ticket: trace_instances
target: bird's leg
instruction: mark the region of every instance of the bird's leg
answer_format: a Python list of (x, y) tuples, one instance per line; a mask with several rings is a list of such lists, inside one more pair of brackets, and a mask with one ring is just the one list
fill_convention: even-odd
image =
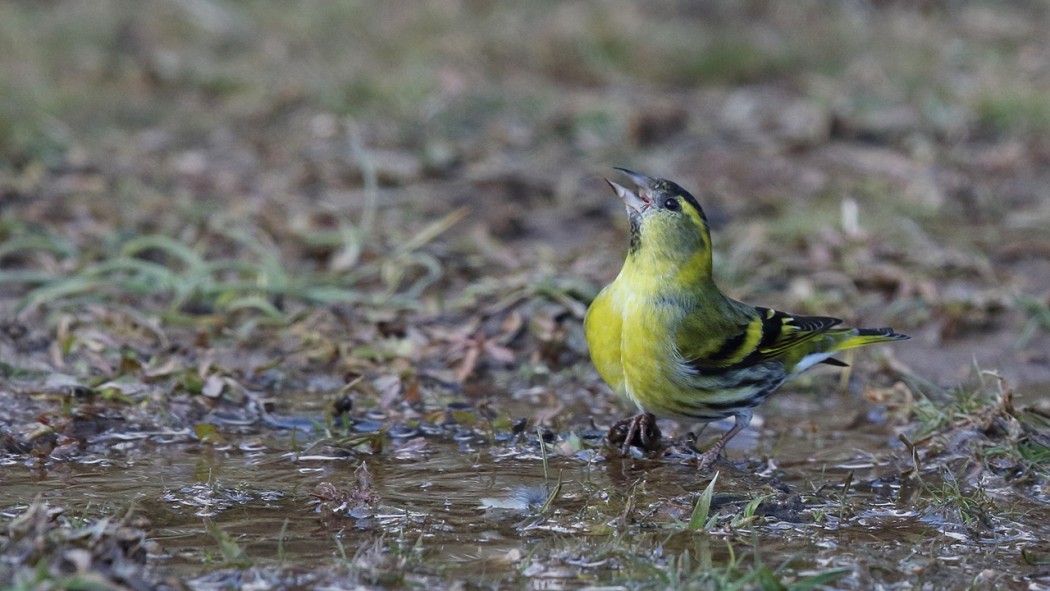
[(700, 455), (698, 461), (698, 470), (705, 470), (711, 466), (718, 458), (724, 449), (726, 445), (738, 432), (747, 427), (751, 420), (751, 412), (749, 411), (745, 414), (736, 415), (733, 427), (728, 431), (709, 449)]
[(658, 450), (662, 435), (659, 429), (655, 415), (648, 413), (644, 413), (639, 420), (639, 436), (641, 444), (640, 447), (647, 452)]
[(629, 449), (638, 433), (644, 414), (639, 414), (629, 419), (629, 427), (622, 446), (621, 449), (621, 455), (625, 457), (628, 456)]
[(607, 437), (610, 443), (617, 444), (622, 440), (621, 452), (623, 456), (628, 456), (630, 447), (634, 445), (647, 452), (656, 449), (661, 437), (655, 416), (649, 413), (641, 413), (632, 417), (619, 420), (610, 427)]

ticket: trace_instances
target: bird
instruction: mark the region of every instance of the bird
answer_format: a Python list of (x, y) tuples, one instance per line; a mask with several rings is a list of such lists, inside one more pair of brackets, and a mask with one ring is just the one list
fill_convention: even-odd
[(638, 415), (613, 423), (606, 438), (614, 445), (623, 437), (621, 455), (627, 456), (632, 445), (652, 452), (660, 440), (658, 417), (706, 423), (734, 416), (734, 425), (710, 448), (698, 456), (698, 470), (710, 468), (733, 437), (749, 425), (755, 408), (791, 377), (815, 365), (848, 366), (832, 356), (839, 352), (871, 344), (909, 339), (890, 328), (843, 328), (839, 318), (797, 315), (734, 300), (721, 292), (713, 277), (712, 241), (707, 216), (695, 197), (671, 180), (651, 177), (617, 167), (636, 187), (631, 189), (606, 178), (606, 182), (624, 202), (630, 226), (630, 238), (625, 262), (616, 278), (599, 292), (585, 313), (584, 328), (592, 363), (608, 387), (637, 406)]

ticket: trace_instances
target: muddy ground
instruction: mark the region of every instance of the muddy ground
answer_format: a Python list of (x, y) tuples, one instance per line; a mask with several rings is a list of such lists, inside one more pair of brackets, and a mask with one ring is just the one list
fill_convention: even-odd
[[(1050, 8), (1040, 2), (588, 2), (262, 3), (157, 0), (140, 3), (11, 2), (0, 5), (0, 577), (12, 589), (440, 588), (811, 589), (1050, 588), (1050, 40)], [(852, 354), (849, 371), (809, 371), (768, 401), (711, 472), (697, 472), (694, 457), (728, 426), (661, 423), (667, 445), (657, 453), (623, 458), (603, 442), (604, 429), (633, 410), (613, 398), (588, 361), (580, 320), (590, 300), (617, 273), (628, 243), (624, 210), (603, 181), (616, 165), (672, 179), (694, 193), (712, 221), (719, 283), (738, 300), (907, 332), (912, 340)]]

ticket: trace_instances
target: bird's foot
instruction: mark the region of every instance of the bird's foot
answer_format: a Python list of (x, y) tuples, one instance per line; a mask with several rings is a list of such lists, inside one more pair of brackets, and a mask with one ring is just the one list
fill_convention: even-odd
[(700, 454), (698, 461), (698, 470), (706, 470), (717, 460), (725, 448), (727, 443), (741, 430), (746, 427), (751, 418), (750, 410), (736, 416), (734, 426), (727, 432), (708, 450)]
[(698, 471), (703, 471), (709, 468), (719, 459), (723, 452), (728, 441), (735, 433), (731, 431), (718, 440), (711, 448), (701, 453), (698, 457)]
[(704, 471), (711, 467), (719, 458), (722, 451), (722, 447), (716, 446), (702, 453), (698, 457), (698, 462), (697, 471)]
[(660, 446), (661, 433), (658, 427), (656, 417), (649, 413), (642, 413), (635, 416), (619, 420), (610, 427), (607, 438), (611, 444), (621, 446), (621, 455), (627, 456), (632, 445), (648, 453), (658, 450)]

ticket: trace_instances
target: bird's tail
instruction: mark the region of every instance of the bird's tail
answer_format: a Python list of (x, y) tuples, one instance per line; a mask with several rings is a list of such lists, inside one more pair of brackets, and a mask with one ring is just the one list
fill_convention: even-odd
[(830, 331), (831, 333), (840, 332), (842, 338), (834, 346), (834, 351), (840, 351), (877, 343), (895, 341), (906, 340), (911, 337), (903, 334), (897, 333), (891, 328), (879, 328), (873, 329), (859, 328), (857, 329), (846, 329), (839, 331)]

